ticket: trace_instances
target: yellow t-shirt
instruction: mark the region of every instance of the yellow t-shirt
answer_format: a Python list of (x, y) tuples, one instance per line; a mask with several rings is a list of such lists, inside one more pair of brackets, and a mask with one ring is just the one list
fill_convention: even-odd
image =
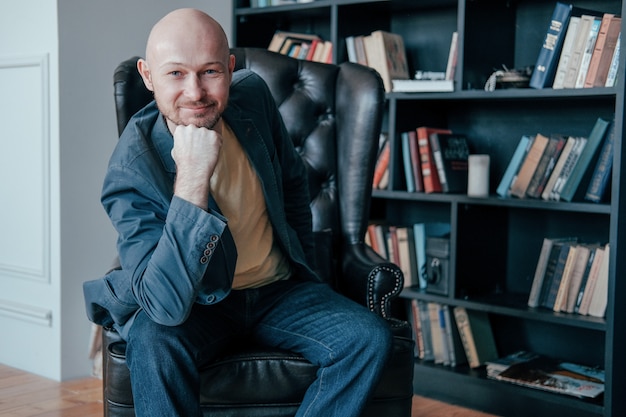
[(228, 226), (237, 247), (238, 255), (232, 289), (256, 288), (280, 280), (288, 278), (290, 274), (290, 266), (279, 247), (274, 242), (273, 230), (270, 222), (260, 181), (246, 154), (229, 126), (224, 122), (223, 141), (218, 162), (210, 183), (211, 193), (222, 213), (228, 220)]

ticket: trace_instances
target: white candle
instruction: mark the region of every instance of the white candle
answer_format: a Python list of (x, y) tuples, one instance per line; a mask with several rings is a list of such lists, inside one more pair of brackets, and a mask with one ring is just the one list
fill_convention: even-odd
[(485, 154), (475, 154), (473, 155), (469, 155), (468, 162), (468, 188), (467, 195), (474, 197), (488, 197), (489, 193), (489, 180), (490, 156)]

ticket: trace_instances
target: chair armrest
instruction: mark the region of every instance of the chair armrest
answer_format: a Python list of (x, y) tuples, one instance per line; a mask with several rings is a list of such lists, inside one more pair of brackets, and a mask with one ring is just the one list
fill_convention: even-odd
[(404, 279), (403, 274), (398, 266), (384, 259), (362, 241), (344, 247), (341, 279), (337, 286), (340, 292), (352, 299), (367, 307), (372, 311), (385, 318), (391, 318), (391, 300), (399, 295), (403, 287)]

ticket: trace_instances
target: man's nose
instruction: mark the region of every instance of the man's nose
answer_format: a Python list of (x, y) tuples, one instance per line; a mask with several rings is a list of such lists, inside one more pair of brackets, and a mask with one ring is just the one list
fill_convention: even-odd
[(185, 88), (185, 92), (186, 96), (193, 100), (199, 100), (204, 96), (205, 92), (200, 78), (196, 75), (192, 75), (187, 78)]

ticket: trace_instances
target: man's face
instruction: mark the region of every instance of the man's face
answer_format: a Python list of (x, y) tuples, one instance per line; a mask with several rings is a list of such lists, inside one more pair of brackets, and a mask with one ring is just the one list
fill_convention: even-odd
[(172, 132), (177, 125), (193, 125), (211, 129), (219, 122), (228, 102), (229, 90), (234, 63), (234, 57), (214, 42), (208, 42), (201, 39), (186, 39), (182, 42), (177, 42), (175, 38), (158, 44), (148, 62), (148, 72), (142, 71), (147, 87), (153, 91), (159, 109), (166, 119), (169, 128)]

